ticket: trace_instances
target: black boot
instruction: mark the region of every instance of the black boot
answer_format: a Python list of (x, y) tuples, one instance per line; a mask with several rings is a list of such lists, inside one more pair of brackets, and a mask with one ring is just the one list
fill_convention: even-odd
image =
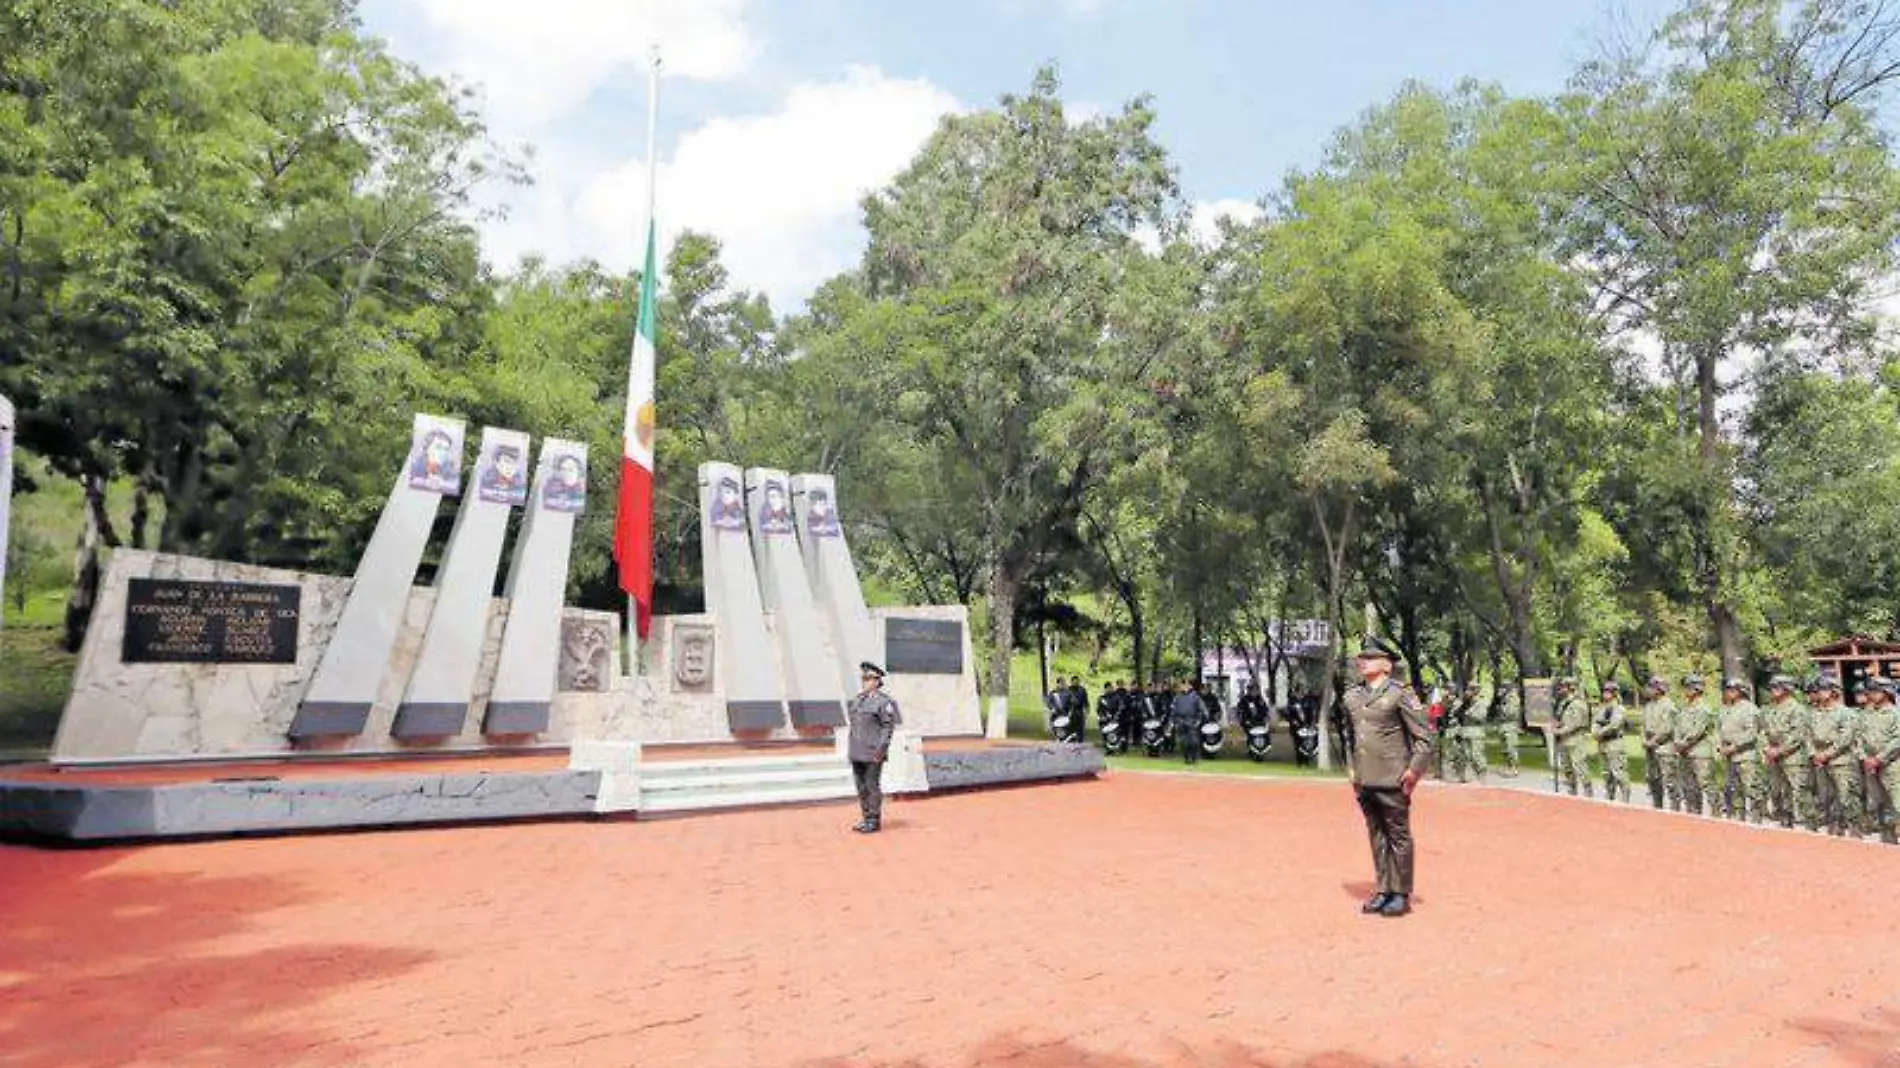
[(1381, 912), (1394, 895), (1382, 892), (1371, 895), (1362, 905), (1361, 911), (1365, 914), (1372, 914)]
[(1389, 917), (1399, 917), (1409, 913), (1409, 896), (1404, 894), (1391, 894), (1379, 911), (1379, 915)]

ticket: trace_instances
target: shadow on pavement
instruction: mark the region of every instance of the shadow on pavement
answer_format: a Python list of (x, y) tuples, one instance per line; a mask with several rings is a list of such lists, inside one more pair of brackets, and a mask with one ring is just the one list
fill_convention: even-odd
[(0, 849), (0, 1038), (1, 1062), (31, 1068), (140, 1063), (276, 1064), (318, 1051), (328, 1060), (351, 1060), (352, 1044), (318, 1027), (285, 1023), (335, 990), (358, 983), (388, 981), (433, 957), (427, 950), (347, 943), (256, 946), (253, 921), (262, 913), (297, 905), (308, 896), (283, 878), (113, 870), (137, 854), (123, 850), (54, 854)]
[(1841, 1058), (1841, 1063), (1861, 1068), (1900, 1068), (1900, 1010), (1878, 1008), (1866, 1013), (1857, 1021), (1812, 1017), (1802, 1017), (1789, 1020), (1791, 1026), (1822, 1041)]
[[(1175, 1039), (1169, 1042), (1178, 1049), (1159, 1057), (1137, 1056), (1090, 1050), (1066, 1040), (1033, 1043), (1006, 1033), (986, 1040), (965, 1054), (954, 1056), (948, 1063), (959, 1068), (976, 1068), (1005, 1064), (1013, 1068), (1390, 1068), (1390, 1064), (1343, 1052), (1327, 1052), (1304, 1057), (1276, 1055), (1230, 1041), (1220, 1041), (1197, 1047)], [(797, 1068), (925, 1068), (926, 1061), (863, 1061), (846, 1058), (831, 1058), (801, 1063)]]

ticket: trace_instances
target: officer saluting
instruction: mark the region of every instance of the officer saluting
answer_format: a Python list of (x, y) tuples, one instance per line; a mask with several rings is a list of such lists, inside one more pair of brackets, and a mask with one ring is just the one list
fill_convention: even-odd
[(861, 666), (861, 692), (850, 701), (847, 712), (849, 730), (848, 751), (863, 819), (852, 829), (861, 833), (875, 833), (880, 829), (882, 800), (881, 775), (895, 728), (902, 720), (897, 703), (883, 691), (884, 670), (872, 663), (864, 661)]
[(1414, 847), (1409, 820), (1410, 799), (1414, 787), (1430, 763), (1433, 748), (1429, 727), (1415, 693), (1391, 679), (1392, 652), (1370, 641), (1357, 655), (1357, 665), (1364, 681), (1347, 690), (1344, 703), (1353, 727), (1349, 771), (1366, 824), (1378, 879), (1377, 891), (1363, 905), (1362, 912), (1397, 917), (1408, 913), (1414, 875)]

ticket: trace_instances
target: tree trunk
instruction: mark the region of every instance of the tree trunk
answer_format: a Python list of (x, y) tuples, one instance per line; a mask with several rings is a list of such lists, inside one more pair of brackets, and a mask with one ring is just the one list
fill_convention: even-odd
[(1701, 576), (1706, 607), (1725, 675), (1741, 675), (1744, 652), (1739, 620), (1727, 597), (1728, 584), (1717, 526), (1730, 507), (1730, 482), (1722, 454), (1718, 408), (1718, 384), (1719, 346), (1709, 345), (1696, 349), (1698, 397), (1698, 453), (1704, 476), (1702, 491), (1706, 498), (1691, 520), (1699, 526), (1698, 540), (1706, 550)]
[(77, 653), (82, 645), (96, 601), (102, 575), (101, 549), (119, 545), (118, 537), (112, 526), (107, 508), (105, 482), (100, 476), (88, 474), (81, 478), (85, 501), (82, 527), (77, 543), (73, 583), (64, 615), (63, 646), (67, 652)]
[(986, 675), (989, 696), (1008, 698), (1010, 694), (1011, 660), (1013, 653), (1015, 613), (1022, 578), (1000, 560), (993, 566), (987, 595), (991, 635), (990, 661)]
[(134, 548), (143, 549), (147, 547), (147, 531), (149, 520), (149, 499), (147, 491), (141, 484), (135, 489), (133, 509), (129, 522), (130, 542)]
[(1050, 691), (1046, 629), (1046, 619), (1039, 617), (1037, 621), (1037, 632), (1040, 684), (1039, 695), (1047, 695)]
[(1138, 682), (1144, 665), (1144, 657), (1145, 627), (1142, 615), (1136, 605), (1130, 604), (1130, 628), (1132, 643), (1132, 671)]

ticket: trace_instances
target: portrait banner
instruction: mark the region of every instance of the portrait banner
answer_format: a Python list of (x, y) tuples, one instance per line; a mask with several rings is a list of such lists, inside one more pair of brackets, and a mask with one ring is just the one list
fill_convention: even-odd
[(764, 533), (774, 535), (790, 534), (794, 530), (789, 492), (786, 484), (782, 479), (771, 478), (764, 481), (760, 488), (762, 496), (760, 519), (760, 530)]
[(479, 499), (487, 502), (517, 506), (525, 504), (528, 490), (528, 460), (529, 438), (526, 433), (492, 427), (484, 427), (477, 467), (476, 482)]
[(828, 490), (822, 487), (815, 487), (806, 492), (807, 516), (806, 525), (807, 533), (814, 537), (825, 538), (835, 538), (841, 535), (841, 528), (835, 504)]
[(460, 421), (418, 413), (414, 418), (408, 465), (408, 484), (412, 489), (448, 496), (458, 496), (460, 492), (464, 426)]
[(584, 510), (587, 492), (587, 447), (582, 443), (550, 438), (544, 440), (541, 455), (541, 505), (544, 510), (578, 514)]
[(738, 478), (730, 475), (721, 475), (713, 488), (710, 519), (710, 525), (717, 530), (733, 532), (744, 532), (747, 522), (742, 486)]

